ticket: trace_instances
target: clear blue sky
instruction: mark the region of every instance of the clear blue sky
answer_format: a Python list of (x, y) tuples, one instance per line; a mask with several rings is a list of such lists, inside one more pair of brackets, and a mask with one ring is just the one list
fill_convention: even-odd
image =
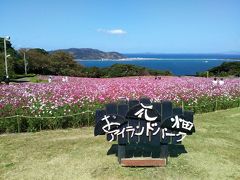
[(124, 53), (149, 52), (160, 53), (215, 53), (240, 52), (240, 0), (37, 0), (0, 0), (0, 36), (9, 35), (15, 48), (26, 47), (37, 47), (49, 50), (74, 47), (79, 48), (95, 48), (106, 51), (118, 51)]

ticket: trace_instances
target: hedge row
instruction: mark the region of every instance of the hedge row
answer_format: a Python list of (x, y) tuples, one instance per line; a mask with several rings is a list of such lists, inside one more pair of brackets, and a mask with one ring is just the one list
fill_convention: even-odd
[[(71, 115), (64, 116), (48, 117), (32, 117), (17, 115), (18, 116), (6, 117), (0, 118), (0, 134), (3, 133), (28, 132), (34, 132), (49, 129), (56, 129), (73, 128), (77, 128), (85, 126), (94, 126), (94, 119), (95, 110), (104, 107), (96, 104), (96, 106), (91, 108), (93, 111), (89, 111)], [(175, 102), (174, 106), (178, 107), (182, 107), (186, 110), (191, 110), (197, 113), (203, 113), (210, 112), (218, 110), (232, 108), (236, 107), (240, 107), (240, 99), (233, 100), (219, 99), (211, 100), (207, 99), (203, 99), (197, 103), (199, 104), (189, 103), (183, 103), (183, 102), (176, 104)]]
[(23, 116), (19, 115), (8, 118), (8, 117), (0, 119), (0, 133), (6, 133), (25, 132), (33, 132), (50, 129), (63, 129), (71, 127), (72, 128), (77, 128), (85, 126), (93, 126), (93, 124), (94, 114), (90, 111), (83, 114), (73, 115), (69, 116), (51, 117), (31, 117)]

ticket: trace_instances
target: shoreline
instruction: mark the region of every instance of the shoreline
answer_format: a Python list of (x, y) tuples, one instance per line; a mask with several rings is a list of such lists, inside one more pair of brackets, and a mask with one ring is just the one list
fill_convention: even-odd
[(230, 58), (225, 59), (221, 58), (222, 59), (212, 58), (205, 58), (199, 59), (201, 58), (193, 59), (193, 58), (191, 59), (187, 58), (189, 59), (179, 58), (140, 58), (136, 57), (138, 58), (131, 58), (115, 59), (75, 59), (75, 61), (201, 61), (205, 62), (210, 61), (240, 61), (240, 59), (228, 59)]

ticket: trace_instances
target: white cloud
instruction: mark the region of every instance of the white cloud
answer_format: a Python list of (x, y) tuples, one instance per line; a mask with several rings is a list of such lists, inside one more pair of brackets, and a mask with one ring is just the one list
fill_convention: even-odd
[(114, 29), (106, 31), (111, 34), (126, 34), (127, 32), (121, 29)]
[(118, 35), (126, 34), (127, 32), (121, 29), (109, 29), (111, 30), (103, 29), (99, 29), (96, 31), (101, 32), (109, 34)]

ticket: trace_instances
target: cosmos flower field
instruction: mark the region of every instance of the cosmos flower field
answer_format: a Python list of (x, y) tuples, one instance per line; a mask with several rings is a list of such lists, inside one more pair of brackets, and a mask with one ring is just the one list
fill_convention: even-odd
[[(67, 82), (62, 82), (62, 77), (58, 76), (54, 76), (51, 83), (26, 83), (6, 85), (0, 85), (0, 113), (1, 117), (7, 117), (17, 115), (22, 115), (34, 118), (65, 116), (79, 113), (83, 113), (87, 110), (91, 110), (92, 112), (99, 107), (103, 107), (105, 103), (117, 101), (117, 100), (122, 98), (133, 99), (137, 99), (141, 97), (149, 97), (153, 101), (170, 100), (177, 106), (184, 106), (185, 109), (190, 109), (196, 112), (206, 112), (220, 109), (224, 109), (234, 107), (238, 107), (240, 103), (240, 78), (229, 78), (224, 80), (224, 85), (213, 85), (212, 78), (188, 77), (161, 77), (161, 79), (156, 79), (153, 77), (134, 77), (112, 78), (87, 78), (69, 77)], [(44, 79), (48, 77), (40, 77)]]

